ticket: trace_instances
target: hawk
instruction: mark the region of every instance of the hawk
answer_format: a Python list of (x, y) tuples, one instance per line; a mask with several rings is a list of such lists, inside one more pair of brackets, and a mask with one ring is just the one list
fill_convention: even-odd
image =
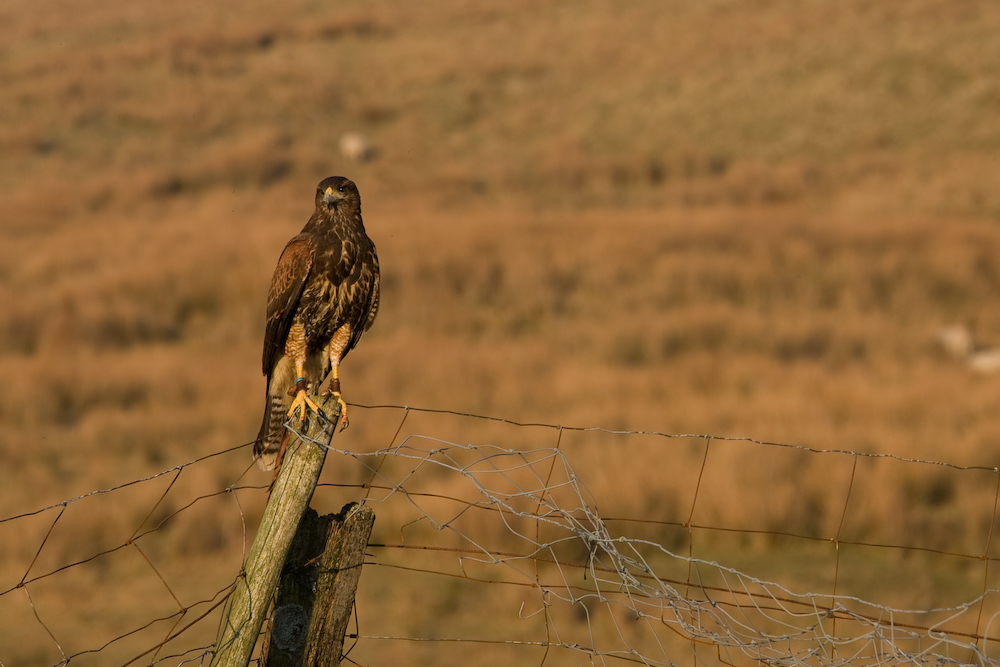
[(280, 256), (270, 284), (263, 350), (263, 372), (268, 381), (264, 415), (254, 450), (259, 467), (266, 471), (277, 468), (287, 440), (284, 424), (298, 410), (300, 420), (305, 420), (307, 407), (317, 412), (317, 404), (309, 398), (328, 374), (332, 375), (327, 393), (335, 396), (340, 405), (343, 427), (348, 426), (347, 408), (341, 396), (338, 365), (372, 325), (379, 308), (379, 268), (375, 245), (366, 234), (362, 221), (360, 195), (356, 185), (346, 178), (334, 176), (320, 181), (315, 196), (315, 210), (300, 234), (290, 240)]

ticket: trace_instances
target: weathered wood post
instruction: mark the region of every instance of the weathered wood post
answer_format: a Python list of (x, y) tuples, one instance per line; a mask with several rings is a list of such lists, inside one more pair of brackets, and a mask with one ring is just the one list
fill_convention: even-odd
[(256, 536), (246, 560), (243, 581), (238, 583), (223, 613), (211, 667), (246, 667), (252, 654), (294, 536), (304, 513), (310, 502), (340, 415), (339, 403), (332, 397), (316, 397), (320, 408), (330, 421), (310, 413), (306, 432), (300, 437), (294, 435), (290, 438), (279, 473), (275, 481)]
[(340, 666), (344, 640), (349, 623), (366, 550), (375, 519), (372, 507), (352, 503), (344, 508), (331, 529), (323, 559), (321, 560), (312, 621), (306, 643), (305, 666)]
[(374, 511), (369, 507), (349, 502), (338, 515), (319, 516), (310, 508), (303, 518), (286, 562), (275, 601), (271, 624), (262, 653), (262, 663), (267, 667), (337, 667), (341, 663), (343, 644), (349, 622), (366, 549), (374, 521)]

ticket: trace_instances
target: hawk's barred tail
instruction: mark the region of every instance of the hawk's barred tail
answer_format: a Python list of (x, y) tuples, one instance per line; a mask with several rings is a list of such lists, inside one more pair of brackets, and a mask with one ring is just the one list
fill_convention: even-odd
[(281, 393), (273, 394), (269, 392), (265, 404), (265, 409), (260, 431), (256, 440), (254, 450), (258, 465), (262, 471), (270, 471), (275, 468), (277, 456), (285, 433), (284, 425), (287, 418), (285, 400)]

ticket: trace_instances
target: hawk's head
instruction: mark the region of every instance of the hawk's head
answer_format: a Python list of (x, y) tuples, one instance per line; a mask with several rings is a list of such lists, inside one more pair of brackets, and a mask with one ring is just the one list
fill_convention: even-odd
[(338, 176), (333, 176), (325, 179), (318, 184), (316, 195), (316, 210), (332, 214), (339, 209), (354, 210), (360, 207), (360, 196), (356, 185), (349, 179)]

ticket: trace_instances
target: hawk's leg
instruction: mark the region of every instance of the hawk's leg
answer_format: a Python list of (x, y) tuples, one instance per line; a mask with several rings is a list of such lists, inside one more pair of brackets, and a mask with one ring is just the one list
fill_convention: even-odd
[(328, 346), (329, 359), (332, 367), (331, 372), (332, 376), (330, 381), (329, 388), (324, 396), (334, 396), (340, 405), (342, 430), (348, 426), (347, 406), (342, 397), (339, 375), (339, 363), (345, 353), (351, 337), (351, 325), (345, 325), (336, 331)]
[(306, 338), (304, 325), (296, 321), (290, 328), (285, 346), (285, 353), (294, 360), (296, 375), (295, 385), (288, 391), (295, 397), (287, 413), (289, 417), (293, 416), (296, 410), (299, 410), (300, 421), (304, 422), (306, 418), (306, 408), (311, 408), (314, 412), (318, 412), (318, 406), (307, 395), (307, 384), (305, 378), (304, 368), (306, 357)]

